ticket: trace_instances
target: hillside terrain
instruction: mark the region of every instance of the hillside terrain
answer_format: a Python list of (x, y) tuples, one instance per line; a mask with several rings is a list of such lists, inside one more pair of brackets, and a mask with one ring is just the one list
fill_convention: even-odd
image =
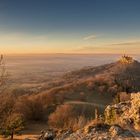
[[(39, 87), (35, 84), (34, 88), (20, 89), (14, 89), (10, 91), (1, 93), (0, 96), (0, 122), (1, 126), (0, 133), (3, 135), (10, 135), (16, 133), (13, 129), (20, 131), (24, 134), (27, 132), (31, 134), (32, 133), (30, 125), (31, 123), (36, 124), (39, 128), (34, 135), (38, 135), (41, 129), (40, 123), (46, 124), (48, 129), (49, 128), (57, 131), (62, 130), (72, 130), (73, 136), (77, 138), (77, 130), (84, 131), (80, 128), (84, 128), (88, 124), (94, 120), (92, 119), (97, 119), (97, 115), (104, 119), (104, 113), (107, 106), (116, 103), (129, 101), (131, 98), (131, 93), (140, 91), (140, 63), (132, 58), (124, 55), (121, 59), (113, 63), (103, 65), (95, 67), (85, 67), (79, 70), (69, 72), (63, 75), (44, 83)], [(105, 131), (103, 128), (103, 135), (109, 132), (113, 124), (110, 122), (105, 124)], [(42, 130), (46, 130), (46, 126), (42, 126)], [(122, 129), (114, 126), (112, 129)], [(87, 132), (83, 137), (87, 135), (89, 134)], [(128, 131), (126, 127), (126, 134)], [(95, 123), (95, 126), (99, 123)]]
[(88, 67), (75, 71), (70, 72), (66, 74), (62, 77), (47, 85), (42, 88), (43, 92), (39, 94), (45, 93), (48, 94), (54, 94), (54, 95), (63, 97), (65, 101), (81, 101), (93, 103), (98, 104), (100, 104), (104, 106), (108, 104), (110, 101), (111, 103), (113, 99), (118, 92), (127, 92), (125, 93), (138, 92), (140, 89), (140, 83), (137, 81), (140, 81), (140, 64), (139, 62), (135, 60), (131, 63), (126, 63), (119, 60), (119, 61), (113, 63), (100, 66), (96, 67)]

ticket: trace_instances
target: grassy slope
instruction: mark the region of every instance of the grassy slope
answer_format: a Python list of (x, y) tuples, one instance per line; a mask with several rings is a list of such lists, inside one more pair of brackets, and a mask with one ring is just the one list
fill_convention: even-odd
[[(44, 85), (43, 90), (44, 91), (39, 94), (45, 93), (52, 94), (56, 96), (63, 96), (66, 102), (73, 101), (82, 101), (97, 104), (103, 105), (104, 106), (110, 103), (111, 103), (115, 93), (109, 93), (105, 89), (103, 93), (99, 91), (98, 87), (99, 87), (105, 84), (105, 86), (112, 86), (114, 83), (115, 85), (114, 80), (116, 77), (120, 80), (123, 81), (132, 76), (135, 79), (133, 83), (136, 87), (140, 87), (140, 83), (137, 81), (140, 81), (140, 63), (136, 61), (134, 63), (130, 64), (123, 64), (119, 62), (104, 65), (96, 67), (88, 67), (77, 71), (73, 71), (64, 75), (64, 76), (59, 79), (55, 80), (54, 82), (50, 83), (45, 87)], [(98, 84), (92, 86), (92, 89), (87, 86), (94, 81)], [(96, 82), (99, 81), (99, 83)]]

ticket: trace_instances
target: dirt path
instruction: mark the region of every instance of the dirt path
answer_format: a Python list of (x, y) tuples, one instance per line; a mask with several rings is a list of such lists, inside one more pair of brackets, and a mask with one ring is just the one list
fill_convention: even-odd
[(68, 104), (75, 104), (79, 105), (77, 104), (81, 105), (79, 104), (84, 105), (91, 105), (95, 107), (98, 107), (104, 109), (106, 107), (104, 105), (95, 103), (84, 102), (80, 101), (69, 101), (65, 103)]
[[(28, 138), (28, 139), (32, 140), (36, 140), (37, 139), (37, 135), (23, 135), (19, 136), (15, 135), (14, 138), (14, 140), (24, 140)], [(7, 138), (3, 138), (5, 137), (0, 136), (0, 140), (10, 140)]]
[[(28, 123), (28, 127), (27, 125), (25, 129), (22, 133), (22, 135), (16, 135), (14, 136), (14, 140), (25, 140), (27, 138), (31, 140), (36, 140), (38, 136), (39, 136), (41, 131), (43, 130), (47, 130), (48, 127), (46, 123), (37, 122), (39, 123), (37, 123), (33, 122), (29, 124)], [(0, 140), (8, 140), (8, 139), (1, 136), (0, 135)]]

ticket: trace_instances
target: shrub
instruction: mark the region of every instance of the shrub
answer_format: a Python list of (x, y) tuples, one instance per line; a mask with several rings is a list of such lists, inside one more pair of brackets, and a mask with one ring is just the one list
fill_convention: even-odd
[(70, 128), (74, 131), (75, 131), (84, 127), (90, 120), (86, 118), (83, 116), (78, 116), (77, 118), (73, 119), (70, 120), (68, 124), (68, 126), (64, 126)]
[(60, 104), (61, 102), (62, 104), (63, 98), (62, 100), (60, 96), (60, 98), (53, 94), (51, 95), (52, 94), (47, 94), (43, 93), (45, 94), (32, 95), (28, 96), (30, 95), (25, 95), (18, 98), (14, 107), (14, 111), (18, 113), (22, 114), (25, 119), (25, 120), (34, 121), (42, 121), (47, 120), (49, 115), (56, 109), (56, 106)]
[(14, 134), (20, 133), (18, 132), (21, 131), (24, 127), (24, 122), (21, 115), (19, 114), (12, 114), (9, 116), (7, 116), (7, 118), (5, 122), (4, 121), (1, 129), (2, 133), (2, 135), (3, 135), (7, 137), (9, 137), (10, 135), (11, 140), (13, 140)]
[(50, 115), (49, 117), (49, 121), (48, 122), (50, 126), (57, 128), (65, 128), (63, 127), (68, 126), (68, 122), (73, 118), (74, 114), (73, 109), (72, 111), (72, 106), (68, 105), (60, 105), (62, 106), (58, 106), (55, 112)]
[(130, 94), (125, 92), (119, 92), (121, 93), (117, 93), (113, 100), (113, 103), (117, 103), (124, 102), (130, 100)]
[(38, 121), (43, 120), (45, 116), (45, 112), (47, 108), (44, 105), (42, 101), (42, 97), (41, 99), (40, 96), (23, 96), (21, 97), (20, 97), (16, 103), (15, 108), (15, 112), (17, 112), (21, 114), (22, 114), (25, 119), (25, 120), (29, 120)]
[(51, 127), (61, 129), (59, 128), (64, 129), (68, 129), (70, 128), (74, 130), (74, 131), (78, 129), (83, 127), (90, 119), (89, 115), (90, 113), (88, 115), (88, 112), (92, 111), (86, 110), (86, 109), (85, 105), (84, 107), (77, 107), (77, 105), (72, 105), (64, 104), (66, 105), (62, 105), (57, 107), (55, 112), (54, 112), (49, 116), (49, 120), (48, 122)]
[(0, 127), (3, 121), (5, 121), (5, 120), (7, 117), (8, 116), (12, 113), (14, 107), (15, 101), (14, 97), (9, 95), (3, 95), (5, 96), (1, 95), (0, 96)]

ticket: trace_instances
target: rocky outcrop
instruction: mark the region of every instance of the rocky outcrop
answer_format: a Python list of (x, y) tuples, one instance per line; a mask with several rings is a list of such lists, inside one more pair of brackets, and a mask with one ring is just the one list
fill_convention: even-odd
[(121, 127), (117, 125), (114, 125), (110, 127), (109, 131), (112, 137), (113, 136), (114, 137), (119, 135), (123, 133), (124, 131)]
[(132, 119), (134, 123), (134, 127), (137, 129), (140, 129), (140, 93), (138, 94), (131, 94), (131, 107), (129, 111), (130, 117), (130, 119)]
[(134, 127), (136, 129), (140, 129), (140, 93), (133, 93), (132, 92), (130, 101), (124, 102), (122, 102), (118, 104), (112, 105), (108, 105), (105, 110), (105, 119), (106, 123), (111, 124), (119, 124), (126, 127), (132, 127), (130, 128)]
[(139, 140), (140, 138), (140, 132), (135, 130), (134, 128), (139, 129), (140, 125), (140, 93), (133, 93), (132, 92), (130, 101), (123, 102), (116, 104), (112, 105), (108, 105), (105, 110), (105, 120), (101, 119), (96, 119), (91, 122), (83, 128), (80, 129), (74, 132), (71, 130), (60, 130), (56, 133), (54, 135), (54, 131), (49, 131), (40, 136), (40, 140)]
[(136, 138), (140, 138), (138, 134), (137, 137), (134, 132), (130, 131), (131, 130), (124, 129), (118, 125), (108, 125), (104, 123), (96, 123), (96, 125), (94, 121), (92, 122), (83, 128), (80, 129), (75, 132), (73, 132), (70, 130), (62, 130), (58, 132), (55, 135), (53, 130), (44, 132), (42, 134), (39, 138), (39, 140), (119, 140), (135, 140)]
[(54, 139), (56, 136), (55, 130), (54, 132), (52, 129), (48, 129), (47, 131), (42, 131), (40, 137), (39, 135), (38, 140), (54, 140)]
[[(62, 133), (62, 134), (55, 138), (54, 140), (119, 140), (117, 139), (122, 140), (126, 140), (124, 139), (131, 140), (129, 139), (134, 140), (135, 140), (136, 137), (135, 136), (132, 132), (126, 129), (124, 129), (117, 125), (114, 125), (110, 126), (106, 124), (100, 124), (96, 125), (91, 123), (91, 124), (86, 126), (82, 129), (75, 131), (77, 132), (67, 134), (67, 137), (66, 135)], [(65, 137), (63, 136), (65, 135)]]

